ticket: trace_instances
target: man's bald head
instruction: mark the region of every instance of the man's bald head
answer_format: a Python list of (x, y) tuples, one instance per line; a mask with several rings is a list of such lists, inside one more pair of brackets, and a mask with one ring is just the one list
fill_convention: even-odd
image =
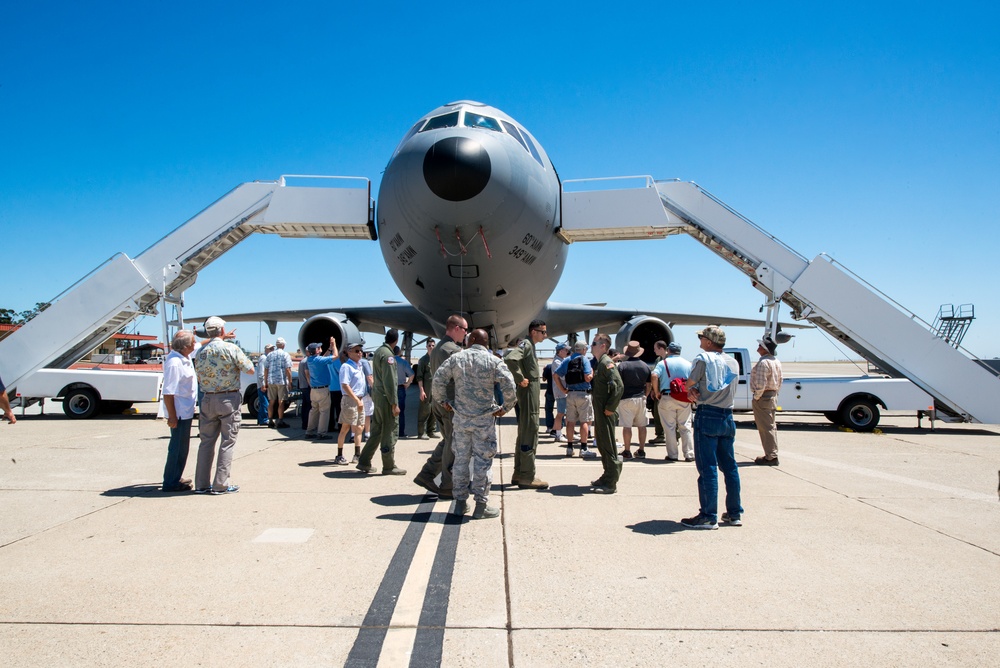
[(484, 347), (488, 345), (489, 339), (487, 332), (482, 329), (474, 329), (469, 336), (469, 345), (479, 344), (484, 346)]

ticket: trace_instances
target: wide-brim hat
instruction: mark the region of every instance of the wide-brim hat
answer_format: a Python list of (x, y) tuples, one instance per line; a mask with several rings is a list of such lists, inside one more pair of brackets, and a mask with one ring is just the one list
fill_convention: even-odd
[(626, 347), (624, 351), (624, 355), (628, 357), (638, 357), (643, 354), (644, 350), (638, 341), (633, 340), (628, 342)]

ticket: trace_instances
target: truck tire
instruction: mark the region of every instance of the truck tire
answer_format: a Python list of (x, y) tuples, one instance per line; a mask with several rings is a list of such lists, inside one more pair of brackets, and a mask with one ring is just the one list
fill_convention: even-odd
[(256, 383), (247, 387), (244, 394), (244, 402), (251, 418), (256, 419), (258, 415), (259, 405), (259, 400)]
[(76, 419), (86, 419), (92, 417), (99, 411), (101, 403), (95, 391), (89, 388), (76, 388), (68, 392), (63, 400), (63, 408), (64, 412), (69, 418)]
[(875, 429), (880, 419), (879, 407), (869, 399), (859, 397), (847, 399), (842, 405), (840, 411), (840, 421), (845, 426), (859, 432), (869, 432)]

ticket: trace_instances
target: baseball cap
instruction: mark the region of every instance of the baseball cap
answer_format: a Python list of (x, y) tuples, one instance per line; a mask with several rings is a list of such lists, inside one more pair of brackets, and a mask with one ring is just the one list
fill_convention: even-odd
[(311, 353), (318, 352), (322, 349), (321, 344), (317, 343), (310, 343), (307, 347), (307, 352)]
[(205, 322), (205, 329), (208, 330), (210, 329), (215, 330), (224, 329), (226, 324), (224, 320), (217, 316), (213, 316), (208, 318)]
[(672, 342), (667, 346), (667, 350), (672, 353), (679, 354), (681, 353), (682, 349), (681, 345), (675, 342)]
[(703, 337), (715, 344), (719, 346), (724, 346), (726, 342), (726, 335), (724, 331), (721, 327), (715, 325), (711, 325), (697, 332), (696, 333), (698, 337)]

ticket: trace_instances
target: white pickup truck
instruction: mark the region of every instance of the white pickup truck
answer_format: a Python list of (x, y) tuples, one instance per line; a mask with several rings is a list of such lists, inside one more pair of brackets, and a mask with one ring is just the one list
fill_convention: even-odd
[(130, 408), (134, 402), (159, 402), (162, 385), (162, 373), (157, 371), (129, 371), (96, 367), (92, 369), (42, 369), (28, 375), (19, 382), (16, 391), (23, 407), (36, 399), (54, 398), (62, 400), (64, 413), (70, 418), (85, 419), (100, 413), (120, 413)]
[[(848, 427), (856, 431), (873, 431), (880, 420), (880, 408), (890, 411), (911, 411), (918, 415), (932, 411), (934, 399), (908, 379), (864, 375), (853, 377), (814, 377), (784, 378), (777, 400), (778, 412), (808, 412), (821, 413), (832, 422)], [(753, 362), (747, 349), (726, 347), (725, 351), (740, 363), (739, 385), (734, 407), (736, 411), (752, 411), (749, 381)]]
[[(96, 367), (89, 369), (42, 369), (31, 374), (20, 381), (16, 389), (16, 396), (24, 407), (40, 399), (54, 399), (62, 401), (64, 413), (70, 418), (85, 419), (100, 414), (118, 414), (128, 409), (135, 403), (160, 401), (163, 375), (160, 370), (136, 371)], [(241, 386), (240, 392), (248, 413), (253, 416), (257, 416), (257, 391), (256, 374), (240, 374)], [(297, 385), (297, 370), (293, 370), (293, 389), (288, 402), (298, 401), (299, 396)]]

